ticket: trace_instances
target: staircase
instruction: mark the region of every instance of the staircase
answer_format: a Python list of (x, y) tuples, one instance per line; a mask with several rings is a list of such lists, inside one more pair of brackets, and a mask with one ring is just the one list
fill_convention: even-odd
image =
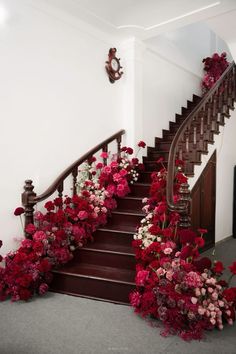
[[(184, 173), (190, 177), (194, 175), (194, 166), (201, 163), (201, 154), (208, 154), (208, 144), (214, 144), (214, 134), (219, 134), (221, 125), (225, 125), (225, 118), (229, 117), (230, 109), (234, 109), (234, 103), (236, 99), (236, 65), (232, 62), (214, 86), (203, 98), (193, 95), (192, 101), (188, 101), (186, 107), (182, 108), (181, 114), (176, 114), (175, 122), (170, 121), (168, 130), (163, 130), (163, 138), (155, 138), (155, 147), (147, 147), (147, 156), (142, 159), (145, 166), (145, 171), (141, 173), (139, 182), (131, 186), (131, 192), (127, 197), (118, 199), (118, 207), (112, 214), (106, 226), (97, 230), (94, 235), (94, 242), (76, 251), (73, 260), (58, 270), (54, 270), (54, 277), (51, 286), (52, 291), (78, 296), (124, 304), (129, 304), (129, 293), (135, 286), (134, 280), (135, 276), (135, 260), (131, 242), (136, 229), (144, 215), (142, 211), (142, 198), (148, 196), (151, 182), (151, 173), (158, 170), (162, 165), (157, 163), (158, 158), (162, 158), (164, 166), (168, 166), (166, 196), (169, 209), (180, 213), (180, 227), (189, 227), (189, 192), (186, 184), (181, 184), (180, 203), (175, 204), (173, 196), (174, 167), (175, 159), (177, 158), (185, 161)], [(79, 166), (101, 150), (107, 153), (109, 144), (115, 141), (117, 142), (117, 153), (120, 154), (121, 138), (125, 131), (121, 130), (88, 152), (66, 169), (43, 194), (38, 195), (33, 191), (34, 187), (31, 180), (25, 181), (24, 192), (22, 196), (22, 203), (25, 209), (25, 226), (34, 222), (34, 206), (52, 195), (56, 190), (60, 198), (63, 194), (64, 182), (68, 176), (72, 176), (73, 186), (72, 185), (73, 194), (76, 194), (76, 185)]]
[[(147, 157), (143, 158), (146, 171), (141, 173), (139, 182), (131, 186), (131, 193), (126, 197), (118, 199), (118, 206), (116, 210), (112, 212), (112, 216), (106, 226), (97, 230), (94, 234), (94, 242), (80, 249), (76, 252), (73, 260), (62, 268), (54, 271), (54, 278), (51, 287), (52, 291), (118, 303), (125, 304), (129, 303), (129, 293), (135, 286), (134, 282), (135, 274), (135, 259), (133, 250), (131, 246), (131, 242), (136, 229), (144, 215), (142, 211), (142, 198), (149, 196), (149, 191), (151, 179), (151, 173), (158, 170), (160, 166), (156, 162), (160, 157), (164, 158), (163, 164), (167, 165), (169, 150), (174, 134), (186, 117), (200, 101), (200, 97), (193, 95), (193, 100), (187, 102), (187, 107), (182, 107), (182, 114), (176, 114), (176, 118), (175, 122), (169, 122), (170, 126), (169, 130), (163, 130), (163, 138), (155, 138), (155, 147), (148, 147), (147, 152)], [(186, 172), (189, 176), (193, 175), (194, 164), (201, 163), (201, 153), (205, 153), (208, 151), (198, 151), (197, 153), (193, 151), (192, 158), (186, 166)], [(209, 137), (209, 142), (213, 144), (213, 139), (214, 131)]]

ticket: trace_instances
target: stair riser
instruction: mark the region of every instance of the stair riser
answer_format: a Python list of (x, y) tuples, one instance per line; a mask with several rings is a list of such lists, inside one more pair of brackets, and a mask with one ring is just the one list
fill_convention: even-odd
[(134, 225), (134, 226), (139, 224), (141, 220), (144, 216), (145, 215), (141, 216), (137, 215), (121, 214), (112, 213), (112, 217), (109, 224), (116, 225), (120, 227), (123, 225), (130, 226)]
[(117, 210), (121, 211), (124, 210), (136, 210), (138, 212), (142, 210), (143, 204), (141, 198), (140, 200), (124, 198), (122, 200), (122, 198), (117, 200)]
[(133, 233), (121, 233), (109, 231), (97, 230), (93, 235), (96, 242), (106, 243), (110, 244), (115, 245), (131, 246), (133, 238)]
[(130, 284), (126, 284), (111, 282), (103, 280), (81, 277), (77, 276), (54, 273), (53, 281), (51, 285), (50, 290), (57, 292), (64, 293), (76, 296), (82, 296), (84, 297), (101, 299), (113, 302), (119, 302), (127, 304), (129, 303), (129, 295), (132, 290), (134, 290), (135, 286)]
[[(74, 260), (79, 262), (96, 265), (108, 267), (120, 268), (124, 269), (135, 270), (135, 259), (134, 255), (118, 254), (106, 252), (101, 252), (96, 250), (94, 251), (85, 248), (81, 248), (79, 252), (75, 254), (75, 256)], [(130, 252), (132, 252), (132, 247), (130, 247)]]
[(141, 197), (141, 198), (148, 197), (149, 195), (150, 186), (148, 185), (149, 186), (143, 185), (132, 185), (131, 187), (131, 191), (130, 196)]
[(141, 174), (140, 175), (140, 182), (147, 183), (151, 183), (152, 179), (151, 181), (151, 173), (153, 172), (146, 172)]

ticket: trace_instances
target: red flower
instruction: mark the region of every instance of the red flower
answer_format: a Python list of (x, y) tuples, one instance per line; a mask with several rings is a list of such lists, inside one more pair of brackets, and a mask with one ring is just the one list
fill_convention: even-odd
[(201, 237), (196, 237), (195, 240), (196, 245), (200, 248), (202, 248), (205, 244), (205, 242), (203, 238)]
[(232, 288), (225, 289), (223, 292), (223, 295), (228, 302), (236, 302), (236, 287)]
[(59, 198), (55, 198), (54, 201), (55, 206), (61, 207), (63, 203), (62, 198), (58, 197)]
[(199, 272), (203, 272), (206, 269), (210, 269), (212, 264), (210, 259), (208, 257), (204, 257), (198, 260), (195, 260), (193, 263), (196, 268)]
[(175, 161), (175, 165), (178, 166), (184, 166), (185, 162), (183, 160), (177, 159)]
[(212, 269), (215, 273), (219, 273), (219, 274), (223, 272), (224, 269), (223, 264), (222, 262), (218, 261), (217, 260), (214, 264), (214, 267)]
[(229, 267), (230, 270), (232, 274), (236, 275), (236, 262), (232, 262), (234, 263), (230, 266)]
[(28, 224), (26, 228), (27, 229), (25, 229), (28, 234), (33, 234), (36, 230), (36, 229), (35, 225), (31, 224)]
[(129, 147), (126, 149), (126, 153), (130, 155), (134, 154), (133, 153), (133, 149)]
[(164, 159), (165, 158), (161, 157), (155, 162), (158, 164), (164, 161)]
[(101, 158), (106, 159), (108, 158), (109, 154), (107, 152), (103, 151), (100, 156)]
[(47, 211), (51, 211), (54, 210), (54, 203), (51, 201), (47, 201), (49, 202), (46, 202), (44, 206), (47, 210)]
[(14, 214), (15, 216), (19, 216), (23, 214), (25, 211), (26, 210), (22, 207), (19, 207), (15, 209)]
[(138, 144), (139, 147), (144, 148), (146, 147), (146, 143), (144, 141), (140, 141)]
[(186, 244), (189, 243), (193, 244), (195, 242), (196, 236), (195, 232), (190, 229), (183, 229), (179, 231), (179, 239), (182, 244)]

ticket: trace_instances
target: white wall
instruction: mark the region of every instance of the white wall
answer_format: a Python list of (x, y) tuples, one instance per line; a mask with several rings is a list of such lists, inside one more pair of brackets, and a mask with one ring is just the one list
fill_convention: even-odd
[(109, 81), (104, 68), (109, 48), (116, 45), (115, 41), (102, 38), (99, 32), (91, 33), (79, 26), (71, 25), (66, 21), (43, 12), (20, 4), (20, 8), (14, 7), (10, 15), (10, 20), (5, 26), (0, 28), (0, 117), (1, 121), (0, 136), (0, 164), (1, 168), (0, 199), (0, 238), (4, 243), (3, 252), (14, 248), (13, 237), (21, 234), (20, 223), (13, 215), (14, 208), (21, 204), (21, 194), (25, 178), (33, 179), (36, 192), (41, 193), (65, 168), (91, 148), (124, 127), (120, 119), (122, 112), (121, 106), (124, 82), (122, 80), (112, 85)]
[(203, 68), (202, 59), (213, 54), (215, 51), (220, 52), (227, 51), (229, 60), (231, 60), (231, 56), (226, 43), (222, 40), (203, 23), (195, 23), (177, 30), (166, 33), (146, 42), (147, 49), (144, 56), (143, 111), (143, 125), (144, 137), (149, 145), (153, 145), (154, 141), (150, 134), (150, 126), (156, 137), (162, 135), (162, 129), (168, 129), (168, 122), (175, 119), (175, 113), (181, 113), (181, 106), (186, 106), (187, 100), (191, 100), (193, 93), (201, 95), (200, 83), (203, 76)]

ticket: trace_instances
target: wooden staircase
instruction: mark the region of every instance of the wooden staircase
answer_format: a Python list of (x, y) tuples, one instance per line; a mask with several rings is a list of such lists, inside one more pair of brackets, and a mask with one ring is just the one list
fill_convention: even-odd
[[(166, 196), (169, 209), (180, 213), (180, 227), (190, 227), (188, 189), (185, 183), (181, 185), (180, 202), (175, 205), (173, 195), (173, 185), (175, 169), (174, 165), (177, 158), (185, 161), (184, 173), (188, 176), (194, 176), (194, 166), (201, 163), (201, 154), (208, 154), (208, 144), (214, 144), (214, 134), (219, 134), (221, 125), (225, 125), (225, 118), (229, 117), (229, 110), (234, 108), (234, 103), (236, 99), (236, 65), (232, 62), (222, 76), (213, 87), (203, 98), (193, 95), (192, 101), (187, 101), (187, 106), (182, 108), (181, 114), (176, 114), (175, 122), (170, 121), (168, 130), (163, 130), (163, 138), (155, 138), (155, 147), (147, 147), (147, 156), (142, 159), (145, 166), (145, 171), (141, 173), (139, 182), (131, 186), (131, 193), (127, 197), (118, 199), (118, 208), (113, 212), (107, 225), (97, 230), (94, 235), (94, 242), (76, 251), (73, 260), (63, 267), (54, 271), (54, 277), (51, 287), (52, 291), (118, 303), (129, 304), (129, 292), (135, 287), (135, 260), (131, 242), (136, 229), (144, 215), (142, 211), (142, 198), (148, 196), (151, 182), (151, 173), (168, 164)], [(52, 195), (56, 190), (61, 198), (63, 194), (64, 182), (68, 176), (72, 176), (73, 185), (72, 190), (75, 196), (78, 171), (79, 166), (101, 150), (107, 153), (109, 144), (115, 141), (117, 142), (117, 154), (121, 151), (121, 138), (125, 131), (121, 130), (91, 150), (76, 161), (63, 172), (44, 193), (38, 195), (33, 191), (34, 187), (31, 180), (26, 181), (22, 198), (22, 203), (25, 209), (25, 226), (34, 222), (34, 206)], [(162, 164), (157, 164), (157, 160), (163, 158)]]
[[(142, 199), (148, 196), (151, 180), (151, 173), (161, 167), (156, 162), (160, 157), (164, 158), (163, 164), (167, 165), (170, 144), (174, 136), (175, 131), (195, 106), (200, 102), (201, 98), (193, 94), (193, 100), (187, 102), (187, 107), (182, 109), (182, 114), (176, 114), (176, 122), (170, 122), (170, 126), (169, 130), (163, 130), (163, 138), (155, 138), (155, 147), (148, 147), (147, 152), (147, 157), (143, 158), (146, 171), (141, 173), (139, 182), (131, 186), (131, 193), (126, 197), (118, 199), (118, 206), (116, 210), (112, 212), (112, 216), (106, 226), (97, 230), (94, 234), (94, 242), (89, 244), (75, 252), (75, 256), (73, 260), (62, 268), (58, 270), (54, 271), (54, 278), (50, 290), (62, 293), (125, 304), (128, 304), (130, 291), (135, 287), (134, 279), (135, 275), (135, 259), (133, 250), (131, 244), (136, 229), (144, 215), (142, 211)], [(200, 163), (201, 152), (199, 150), (198, 159), (192, 159), (187, 167), (187, 174), (192, 176), (195, 163)]]

